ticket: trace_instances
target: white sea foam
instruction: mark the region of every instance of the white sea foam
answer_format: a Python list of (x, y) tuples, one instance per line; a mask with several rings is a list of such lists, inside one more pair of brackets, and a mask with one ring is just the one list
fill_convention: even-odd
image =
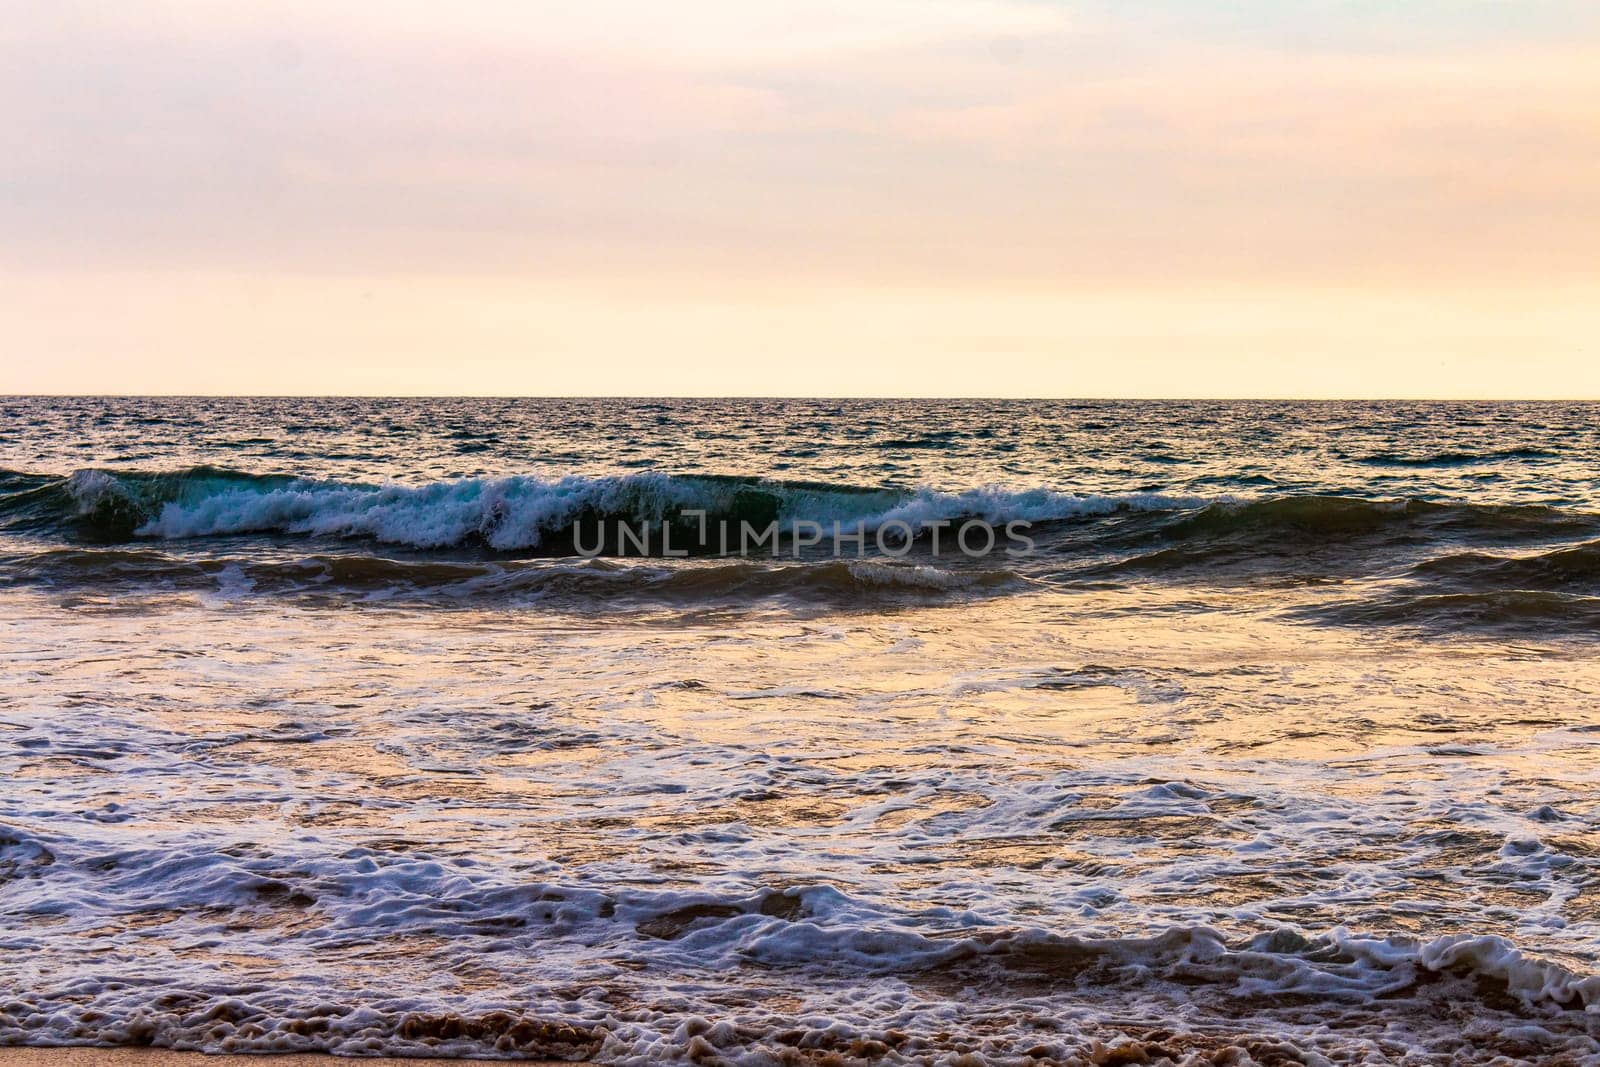
[[(2, 854), (7, 865), (65, 868), (13, 887), (25, 909), (53, 901), (71, 928), (77, 911), (101, 912), (130, 897), (161, 923), (131, 923), (137, 933), (114, 940), (123, 967), (78, 963), (75, 980), (57, 992), (21, 990), (0, 1011), (0, 1041), (142, 1043), (223, 1051), (327, 1050), (342, 1053), (587, 1055), (613, 1062), (704, 1060), (707, 1046), (731, 1062), (775, 1063), (804, 1048), (834, 1052), (841, 1063), (872, 1061), (878, 1044), (901, 1047), (901, 1062), (944, 1062), (950, 1051), (931, 1041), (942, 1030), (961, 1027), (975, 1063), (1014, 1061), (1017, 1019), (1032, 1021), (1030, 1040), (1065, 1058), (1103, 1046), (1101, 1014), (1210, 1018), (1211, 1044), (1238, 1042), (1234, 1063), (1272, 1046), (1305, 1062), (1379, 1062), (1397, 1039), (1447, 1049), (1452, 1022), (1429, 1018), (1442, 1005), (1472, 1003), (1479, 979), (1499, 986), (1527, 1007), (1523, 1018), (1481, 1001), (1466, 1010), (1484, 1026), (1521, 1028), (1522, 1038), (1547, 1051), (1600, 1056), (1599, 1029), (1557, 1017), (1600, 1009), (1600, 983), (1490, 937), (1376, 938), (1335, 929), (1317, 937), (1287, 926), (1242, 940), (1205, 926), (1182, 926), (1135, 937), (1004, 927), (949, 909), (898, 910), (820, 883), (751, 892), (543, 882), (465, 859), (418, 859), (358, 848), (334, 860), (310, 841), (284, 852), (236, 855), (190, 848), (119, 851), (108, 861), (103, 833), (47, 843), (12, 829)], [(310, 909), (318, 924), (294, 941), (319, 977), (312, 996), (300, 977), (235, 993), (225, 972), (163, 956), (149, 972), (135, 948), (170, 927), (206, 930), (188, 917), (219, 913), (250, 919), (258, 934), (234, 927), (231, 951), (278, 955), (275, 930), (284, 909)], [(352, 946), (414, 939), (458, 946), (465, 962), (518, 969), (517, 986), (462, 996), (436, 975), (403, 990), (361, 967), (316, 968), (317, 958), (340, 959)], [(803, 1007), (756, 1008), (720, 1021), (716, 1001), (742, 985), (773, 996), (808, 988)], [(1289, 996), (1323, 1003), (1317, 1026), (1263, 1018), (1263, 1008)], [(59, 936), (47, 928), (8, 934), (0, 947), (15, 953), (48, 951)], [(621, 1010), (615, 996), (645, 981), (650, 999)], [(650, 975), (696, 975), (689, 986), (659, 985)], [(941, 996), (938, 987), (985, 989), (982, 997)], [(1013, 1027), (990, 1032), (1001, 1009)], [(294, 871), (287, 883), (264, 872)]]
[[(85, 472), (69, 484), (89, 527), (104, 518), (111, 544), (63, 543), (68, 524), (7, 553), (0, 625), (0, 1042), (148, 1044), (226, 1050), (584, 1057), (617, 1063), (933, 1065), (1034, 1063), (1584, 1065), (1600, 1062), (1594, 826), (1600, 785), (1593, 644), (1447, 642), (1284, 620), (1329, 588), (1300, 569), (1333, 538), (1397, 543), (1495, 524), (1482, 510), (1392, 507), (1301, 498), (1175, 520), (1136, 518), (1189, 499), (998, 490), (875, 492), (641, 475), (551, 481), (479, 478), (405, 487), (197, 471), (175, 478)], [(604, 561), (453, 558), (269, 538), (198, 544), (153, 542), (246, 531), (356, 537), (409, 546), (519, 545), (586, 510), (653, 517), (679, 506), (746, 508), (741, 492), (768, 494), (780, 517), (928, 523), (952, 516), (1068, 520), (1056, 545), (1101, 555), (1129, 530), (1156, 548), (1188, 536), (1198, 580), (1036, 585), (1006, 570), (901, 561)], [(844, 598), (864, 609), (803, 614), (750, 610), (749, 590)], [(57, 483), (31, 488), (14, 512), (19, 544), (64, 502)], [(1218, 582), (1210, 564), (1260, 554), (1278, 562), (1266, 581)], [(613, 596), (661, 595), (645, 617), (568, 610)], [(355, 591), (333, 600), (274, 596), (283, 587)], [(1125, 508), (1130, 522), (1069, 523)], [(394, 587), (439, 590), (439, 597), (391, 598)]]
[(550, 536), (568, 532), (580, 517), (600, 516), (634, 522), (699, 521), (682, 513), (700, 510), (731, 523), (736, 534), (742, 520), (759, 529), (770, 515), (788, 530), (800, 522), (816, 523), (830, 534), (837, 523), (844, 532), (901, 523), (915, 531), (953, 520), (978, 519), (998, 526), (1011, 521), (1036, 522), (1198, 506), (1204, 499), (1156, 494), (1080, 495), (1040, 489), (977, 488), (954, 493), (932, 490), (849, 490), (649, 473), (597, 477), (571, 476), (550, 480), (526, 476), (466, 479), (413, 486), (365, 486), (278, 478), (264, 479), (214, 472), (195, 475), (137, 476), (87, 470), (74, 473), (67, 486), (84, 516), (118, 503), (144, 515), (132, 531), (139, 536), (171, 539), (264, 532), (336, 537), (363, 537), (416, 548), (442, 548), (475, 539), (502, 551), (537, 547)]

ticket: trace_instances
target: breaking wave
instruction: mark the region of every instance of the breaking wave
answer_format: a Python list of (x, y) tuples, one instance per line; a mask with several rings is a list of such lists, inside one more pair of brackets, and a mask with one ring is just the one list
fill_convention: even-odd
[[(1338, 584), (1365, 579), (1362, 588), (1287, 607), (1284, 616), (1322, 624), (1495, 631), (1540, 627), (1582, 633), (1600, 621), (1600, 516), (1572, 509), (1330, 495), (1202, 498), (1143, 492), (1096, 494), (986, 486), (955, 491), (648, 472), (607, 476), (467, 478), (414, 485), (373, 485), (197, 467), (171, 472), (80, 470), (67, 477), (0, 472), (0, 531), (22, 535), (0, 559), (0, 582), (60, 587), (330, 596), (361, 599), (426, 598), (435, 603), (505, 599), (594, 605), (602, 611), (638, 604), (733, 605), (777, 599), (844, 607), (1002, 595), (1047, 585), (1069, 589), (1107, 581)], [(1003, 534), (979, 560), (931, 543), (931, 530), (968, 521), (1027, 523), (1036, 549), (1013, 557)], [(808, 522), (824, 533), (868, 530), (865, 544), (801, 551), (792, 539), (738, 546), (714, 531), (793, 531)], [(614, 522), (656, 532), (642, 553), (607, 535)], [(904, 558), (884, 553), (874, 530), (913, 536)], [(664, 559), (667, 544), (694, 558)]]
[(10, 474), (0, 487), (11, 489), (0, 503), (0, 521), (15, 529), (72, 528), (82, 536), (111, 540), (191, 538), (260, 533), (345, 538), (357, 537), (422, 550), (476, 545), (494, 551), (568, 550), (575, 525), (615, 521), (679, 524), (681, 545), (700, 524), (694, 512), (704, 512), (707, 525), (748, 523), (753, 529), (804, 522), (872, 530), (900, 522), (916, 531), (946, 520), (981, 519), (997, 525), (1014, 520), (1037, 522), (1194, 506), (1198, 501), (1155, 494), (1081, 495), (1039, 489), (1012, 491), (990, 486), (949, 493), (928, 489), (871, 488), (726, 476), (644, 473), (610, 476), (470, 478), (415, 486), (344, 483), (198, 467), (170, 473), (81, 470), (62, 480)]
[(872, 530), (899, 523), (921, 532), (933, 524), (978, 519), (997, 525), (1012, 521), (1044, 524), (1116, 517), (1142, 519), (1107, 539), (1109, 544), (1230, 542), (1271, 547), (1396, 533), (1435, 537), (1481, 534), (1486, 537), (1532, 539), (1600, 529), (1600, 516), (1550, 507), (1490, 505), (1318, 495), (1206, 498), (1149, 491), (1109, 494), (986, 486), (949, 492), (928, 488), (871, 487), (718, 475), (672, 475), (654, 472), (604, 476), (466, 478), (415, 485), (350, 483), (197, 467), (171, 472), (80, 470), (67, 477), (0, 472), (0, 528), (34, 532), (67, 532), (98, 540), (175, 540), (248, 534), (359, 538), (425, 551), (471, 545), (503, 552), (560, 548), (577, 523), (616, 520), (639, 523), (682, 522), (686, 531), (704, 512), (706, 524), (813, 524)]

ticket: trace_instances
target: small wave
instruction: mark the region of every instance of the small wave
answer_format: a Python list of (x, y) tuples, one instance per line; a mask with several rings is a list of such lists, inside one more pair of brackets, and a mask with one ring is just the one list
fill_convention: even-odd
[(1348, 625), (1395, 626), (1432, 630), (1494, 633), (1519, 631), (1548, 634), (1588, 634), (1600, 625), (1600, 540), (1517, 555), (1478, 551), (1454, 552), (1427, 559), (1410, 567), (1400, 579), (1376, 584), (1366, 596), (1298, 610), (1292, 614), (1310, 621)]
[(510, 600), (550, 601), (569, 606), (624, 606), (628, 604), (727, 605), (778, 599), (809, 603), (879, 607), (896, 600), (935, 600), (950, 596), (994, 594), (1021, 587), (1021, 578), (1011, 570), (996, 567), (951, 569), (911, 562), (864, 559), (780, 562), (753, 560), (622, 562), (609, 559), (461, 561), (438, 559), (398, 559), (358, 554), (325, 554), (279, 559), (226, 556), (188, 558), (159, 551), (112, 548), (65, 548), (11, 557), (0, 572), (0, 581), (70, 590), (204, 592), (230, 596), (244, 594), (482, 603)]
[(1449, 554), (1426, 561), (1412, 568), (1411, 575), (1420, 580), (1474, 591), (1524, 589), (1600, 593), (1600, 541), (1591, 541), (1532, 554), (1512, 556), (1477, 552)]
[(1467, 593), (1419, 593), (1404, 591), (1294, 610), (1290, 615), (1309, 622), (1362, 626), (1393, 626), (1435, 631), (1585, 635), (1600, 627), (1600, 596), (1586, 596), (1552, 591), (1509, 589)]
[(1359, 457), (1356, 462), (1370, 466), (1409, 468), (1450, 467), (1493, 464), (1510, 460), (1530, 460), (1559, 458), (1556, 453), (1543, 449), (1528, 447), (1478, 453), (1468, 452), (1444, 452), (1414, 456), (1392, 452), (1381, 452)]
[(1106, 538), (1107, 546), (1135, 552), (1095, 567), (1091, 573), (1165, 575), (1205, 572), (1209, 576), (1279, 574), (1311, 579), (1361, 574), (1394, 566), (1398, 553), (1414, 553), (1419, 545), (1438, 542), (1501, 544), (1590, 535), (1600, 526), (1600, 516), (1540, 506), (1495, 506), (1408, 500), (1373, 500), (1353, 497), (1285, 496), (1251, 500), (1217, 502), (1177, 516), (1153, 514)]
[(1159, 534), (1167, 540), (1213, 539), (1230, 535), (1268, 533), (1283, 539), (1317, 540), (1366, 536), (1401, 528), (1444, 534), (1479, 531), (1500, 536), (1543, 535), (1574, 529), (1594, 529), (1596, 516), (1540, 506), (1480, 505), (1426, 501), (1414, 499), (1378, 500), (1356, 497), (1304, 495), (1237, 501), (1220, 501), (1173, 520), (1162, 527)]

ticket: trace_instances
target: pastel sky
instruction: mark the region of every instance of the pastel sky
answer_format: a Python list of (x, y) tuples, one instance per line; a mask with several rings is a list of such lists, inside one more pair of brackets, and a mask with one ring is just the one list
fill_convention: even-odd
[(1590, 0), (705, 0), (698, 2), (484, 0), (0, 1), (0, 392), (491, 394), (1600, 397), (1600, 4)]

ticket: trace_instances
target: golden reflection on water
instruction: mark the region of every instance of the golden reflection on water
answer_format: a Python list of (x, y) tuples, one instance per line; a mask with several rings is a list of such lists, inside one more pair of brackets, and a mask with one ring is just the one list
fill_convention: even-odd
[[(1593, 823), (1600, 772), (1600, 667), (1586, 654), (1295, 626), (1243, 595), (1223, 614), (1182, 611), (1196, 593), (1121, 592), (1053, 593), (870, 614), (767, 615), (738, 625), (543, 616), (511, 610), (438, 612), (227, 609), (176, 598), (143, 617), (77, 610), (43, 598), (6, 593), (13, 617), (0, 636), (13, 650), (45, 616), (59, 647), (34, 651), (7, 685), (9, 726), (30, 729), (68, 711), (105, 729), (55, 737), (4, 766), (22, 805), (64, 798), (131, 834), (243, 832), (270, 853), (275, 842), (314, 832), (345, 848), (510, 864), (552, 880), (601, 870), (610, 885), (834, 884), (911, 906), (1002, 907), (1011, 920), (1148, 930), (1187, 920), (1247, 931), (1268, 923), (1529, 936), (1530, 915), (1574, 925), (1547, 950), (1570, 954), (1597, 915), (1588, 869), (1600, 854)], [(85, 943), (136, 930), (234, 971), (270, 970), (282, 962), (193, 937), (174, 916), (130, 912), (104, 927), (80, 931)], [(1548, 803), (1572, 820), (1550, 826), (1542, 845), (1578, 864), (1542, 882), (1494, 872), (1518, 818)], [(448, 937), (342, 948), (362, 968), (429, 967)], [(308, 875), (305, 906), (263, 897), (249, 919), (291, 936), (322, 921)], [(487, 962), (462, 988), (506, 980)]]

